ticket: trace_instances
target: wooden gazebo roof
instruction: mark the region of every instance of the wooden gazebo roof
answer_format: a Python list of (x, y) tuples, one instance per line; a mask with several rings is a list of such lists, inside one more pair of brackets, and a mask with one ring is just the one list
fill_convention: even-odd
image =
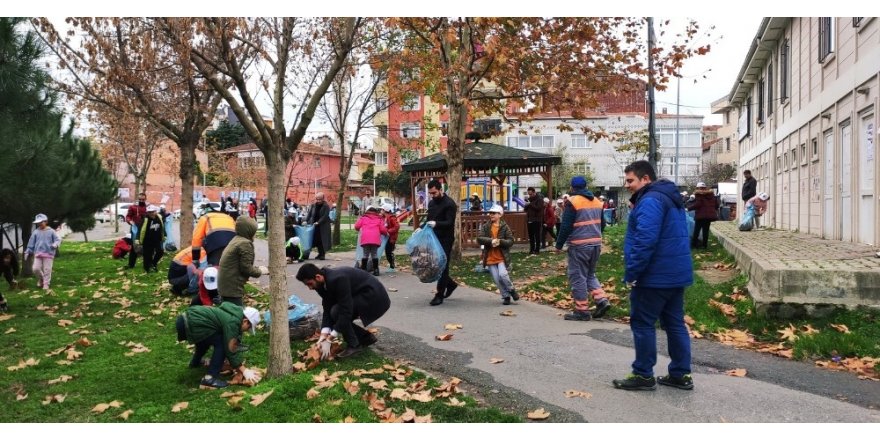
[[(476, 177), (481, 176), (500, 175), (507, 176), (537, 174), (545, 171), (548, 167), (561, 164), (561, 157), (491, 143), (476, 142), (465, 144), (463, 164), (463, 175)], [(437, 153), (402, 165), (403, 171), (410, 173), (414, 177), (419, 176), (445, 174), (448, 168), (447, 153)]]

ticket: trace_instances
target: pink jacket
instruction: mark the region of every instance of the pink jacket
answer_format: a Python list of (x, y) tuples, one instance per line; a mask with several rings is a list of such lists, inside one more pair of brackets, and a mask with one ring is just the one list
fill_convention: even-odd
[(759, 196), (755, 196), (747, 201), (745, 205), (747, 208), (752, 205), (755, 207), (755, 211), (757, 216), (761, 216), (766, 212), (767, 208), (767, 201), (761, 200)]
[(380, 214), (368, 213), (358, 219), (354, 227), (356, 230), (360, 231), (360, 245), (381, 245), (381, 235), (389, 235), (386, 227), (384, 218)]

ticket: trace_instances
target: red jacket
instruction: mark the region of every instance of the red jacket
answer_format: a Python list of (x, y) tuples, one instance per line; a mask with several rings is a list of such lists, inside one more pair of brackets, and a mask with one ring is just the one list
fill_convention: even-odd
[(385, 223), (389, 236), (389, 243), (393, 244), (397, 242), (400, 225), (398, 218), (392, 214), (386, 214), (385, 217)]
[(556, 225), (556, 219), (555, 208), (552, 203), (548, 203), (545, 208), (544, 221), (544, 225)]
[(120, 238), (115, 244), (112, 253), (112, 257), (116, 259), (123, 258), (127, 253), (131, 251), (132, 248), (128, 241), (124, 238)]
[(718, 202), (712, 190), (705, 190), (699, 189), (694, 192), (695, 201), (689, 209), (695, 211), (695, 220), (718, 220)]
[(134, 203), (129, 206), (126, 216), (126, 221), (131, 224), (136, 225), (140, 227), (143, 222), (143, 219), (146, 214), (146, 205), (142, 206), (141, 207), (138, 203)]

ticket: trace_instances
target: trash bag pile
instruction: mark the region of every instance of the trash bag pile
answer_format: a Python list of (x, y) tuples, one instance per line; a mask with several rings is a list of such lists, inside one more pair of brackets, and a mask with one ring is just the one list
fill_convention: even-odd
[(294, 228), (296, 236), (300, 238), (300, 248), (303, 255), (309, 252), (312, 247), (313, 243), (314, 231), (314, 225), (309, 225), (305, 226), (295, 225)]
[[(291, 295), (288, 300), (288, 321), (291, 341), (299, 340), (303, 340), (314, 334), (316, 330), (320, 327), (321, 319), (321, 314), (317, 305), (304, 303), (297, 295)], [(271, 312), (268, 311), (263, 314), (267, 327), (271, 325)]]
[(740, 221), (739, 228), (740, 231), (750, 231), (753, 229), (754, 225), (755, 210), (754, 206), (749, 206), (745, 211)]
[(436, 282), (441, 276), (446, 264), (446, 256), (441, 245), (432, 228), (426, 227), (416, 232), (406, 241), (406, 247), (411, 259), (413, 272), (418, 277), (421, 282), (426, 283)]

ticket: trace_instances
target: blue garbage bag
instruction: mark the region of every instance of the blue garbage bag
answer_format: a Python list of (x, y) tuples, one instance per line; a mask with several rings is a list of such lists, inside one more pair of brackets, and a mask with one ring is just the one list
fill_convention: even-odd
[(741, 231), (749, 231), (753, 229), (754, 225), (755, 209), (753, 205), (752, 206), (748, 206), (740, 220), (739, 229)]
[[(364, 254), (363, 249), (360, 243), (360, 233), (359, 231), (356, 240), (357, 245), (356, 248), (355, 263), (355, 267), (359, 267), (360, 260), (365, 257)], [(385, 235), (381, 235), (381, 243), (377, 251), (377, 260), (382, 260), (385, 250), (389, 237)]]
[(304, 255), (310, 251), (312, 247), (313, 243), (314, 231), (315, 225), (309, 225), (305, 226), (295, 225), (294, 228), (296, 236), (300, 238), (300, 248), (303, 254)]
[(606, 225), (613, 225), (614, 223), (614, 210), (612, 209), (604, 209), (603, 212), (604, 222), (605, 220)]
[(421, 282), (426, 283), (436, 282), (440, 278), (447, 263), (446, 256), (440, 243), (436, 235), (431, 227), (427, 226), (413, 233), (406, 243), (406, 248), (411, 258), (413, 273), (418, 277)]
[(163, 244), (163, 248), (164, 248), (166, 252), (175, 252), (178, 248), (177, 243), (173, 240), (172, 235), (173, 221), (170, 216), (163, 219), (164, 223), (165, 234), (166, 238)]
[(695, 215), (695, 211), (687, 211), (687, 219), (688, 237), (693, 237), (693, 232), (695, 228), (695, 221), (694, 217)]
[[(316, 317), (320, 311), (316, 304), (309, 304), (304, 302), (296, 295), (291, 295), (288, 299), (288, 322), (293, 323), (306, 319), (310, 319)], [(265, 311), (264, 316), (267, 328), (271, 323), (271, 312)]]

